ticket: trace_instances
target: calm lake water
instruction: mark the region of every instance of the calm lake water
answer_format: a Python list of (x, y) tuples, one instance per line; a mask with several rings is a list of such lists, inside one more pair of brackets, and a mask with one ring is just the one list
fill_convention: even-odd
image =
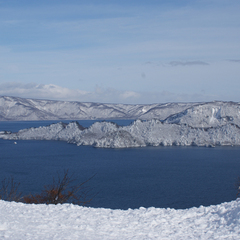
[[(52, 182), (52, 178), (57, 176), (57, 172), (62, 173), (66, 168), (76, 178), (79, 183), (84, 181), (96, 173), (95, 177), (88, 182), (88, 186), (93, 188), (92, 193), (98, 193), (89, 206), (117, 209), (123, 209), (145, 207), (169, 207), (179, 209), (202, 205), (206, 206), (236, 199), (236, 191), (235, 184), (240, 174), (240, 147), (218, 147), (214, 148), (196, 147), (155, 147), (120, 149), (101, 149), (88, 146), (78, 146), (59, 141), (18, 141), (16, 145), (13, 141), (0, 139), (0, 180), (13, 175), (15, 181), (21, 183), (20, 190), (25, 194), (41, 192), (43, 186)], [(34, 122), (0, 122), (0, 131), (4, 130), (17, 131), (22, 128), (44, 126), (57, 121), (38, 121)], [(78, 121), (85, 127), (90, 125), (95, 121)], [(130, 120), (114, 121), (121, 125), (130, 124)]]

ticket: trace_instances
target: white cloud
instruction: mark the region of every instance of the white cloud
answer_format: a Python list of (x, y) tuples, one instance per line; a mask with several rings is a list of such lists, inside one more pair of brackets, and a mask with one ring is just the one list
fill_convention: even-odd
[(135, 99), (140, 97), (140, 94), (132, 91), (126, 91), (121, 94), (120, 95), (121, 98), (126, 99), (130, 99), (128, 98), (132, 99), (131, 98)]
[(46, 84), (48, 85), (32, 83), (25, 84), (21, 83), (12, 82), (10, 83), (6, 83), (0, 84), (0, 95), (11, 96), (15, 96), (29, 98), (47, 99), (68, 100), (88, 101), (89, 102), (93, 101), (96, 102), (119, 102), (117, 101), (127, 102), (139, 98), (140, 94), (132, 91), (119, 91), (115, 89), (106, 89), (96, 86), (95, 90), (91, 92), (84, 91), (76, 89), (71, 89), (62, 87), (52, 84)]
[(72, 101), (91, 102), (114, 103), (139, 104), (139, 103), (146, 104), (154, 103), (173, 102), (199, 102), (204, 101), (223, 100), (227, 100), (238, 101), (233, 96), (229, 100), (229, 96), (217, 95), (206, 95), (203, 90), (202, 93), (195, 94), (183, 93), (182, 94), (165, 91), (146, 92), (126, 91), (122, 91), (111, 88), (107, 89), (102, 88), (98, 86), (91, 92), (84, 91), (76, 89), (70, 89), (51, 84), (46, 85), (33, 83), (26, 84), (11, 82), (13, 83), (6, 83), (0, 84), (0, 95), (5, 96), (12, 96), (28, 98), (40, 99), (59, 100)]
[(15, 96), (23, 97), (28, 98), (34, 98), (57, 99), (61, 100), (78, 98), (87, 94), (89, 94), (87, 92), (78, 90), (73, 90), (66, 88), (61, 87), (53, 84), (43, 85), (45, 84), (27, 83), (27, 84), (11, 82), (12, 83), (6, 83), (0, 84), (0, 95)]

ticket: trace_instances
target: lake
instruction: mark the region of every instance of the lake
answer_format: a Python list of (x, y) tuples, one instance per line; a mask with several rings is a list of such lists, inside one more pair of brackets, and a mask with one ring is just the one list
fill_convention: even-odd
[[(123, 209), (155, 206), (154, 207), (182, 209), (202, 205), (206, 206), (236, 199), (236, 191), (235, 184), (240, 174), (240, 147), (217, 147), (213, 148), (197, 147), (155, 147), (120, 149), (102, 149), (89, 146), (78, 146), (59, 141), (17, 141), (16, 145), (13, 141), (0, 139), (0, 180), (12, 176), (16, 182), (21, 182), (20, 189), (24, 195), (31, 193), (40, 193), (44, 185), (52, 183), (52, 178), (57, 176), (57, 172), (61, 174), (64, 170), (69, 169), (69, 173), (73, 174), (79, 184), (95, 174), (97, 175), (86, 184), (93, 189), (92, 193), (98, 193), (92, 201), (89, 206), (117, 209)], [(0, 122), (0, 130), (17, 131), (22, 128), (45, 126), (57, 121), (30, 121), (28, 122)], [(117, 120), (118, 125), (128, 125), (132, 120)], [(77, 121), (85, 127), (89, 126), (95, 121)]]

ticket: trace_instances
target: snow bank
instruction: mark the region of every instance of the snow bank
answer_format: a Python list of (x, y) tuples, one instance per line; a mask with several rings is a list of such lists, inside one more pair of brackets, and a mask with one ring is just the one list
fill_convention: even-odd
[(240, 233), (240, 201), (235, 201), (207, 207), (192, 208), (183, 210), (166, 209), (154, 208), (155, 207), (124, 210), (115, 210), (99, 208), (91, 208), (78, 206), (70, 204), (56, 205), (29, 205), (21, 203), (0, 201), (0, 239), (22, 239), (26, 240), (31, 239), (82, 239), (80, 240), (90, 239), (152, 239), (239, 239)]

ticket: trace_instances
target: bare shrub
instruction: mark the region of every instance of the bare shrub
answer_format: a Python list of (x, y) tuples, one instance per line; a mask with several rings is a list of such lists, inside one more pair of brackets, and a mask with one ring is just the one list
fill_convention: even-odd
[(30, 195), (23, 197), (25, 203), (31, 203), (40, 204), (38, 203), (53, 204), (72, 203), (80, 205), (84, 205), (89, 204), (93, 197), (91, 198), (89, 197), (91, 189), (88, 187), (84, 186), (87, 182), (95, 176), (96, 175), (94, 175), (85, 181), (77, 185), (73, 184), (74, 181), (75, 183), (75, 179), (73, 179), (73, 175), (69, 176), (68, 170), (65, 170), (62, 178), (58, 173), (58, 177), (56, 181), (53, 177), (53, 183), (50, 185), (45, 186), (43, 191), (39, 194), (32, 195), (31, 193)]
[(18, 202), (22, 200), (22, 196), (21, 198), (22, 193), (18, 191), (18, 190), (20, 183), (16, 183), (13, 178), (14, 177), (9, 177), (11, 178), (6, 178), (2, 180), (1, 184), (0, 195), (0, 199), (8, 201), (13, 201)]

